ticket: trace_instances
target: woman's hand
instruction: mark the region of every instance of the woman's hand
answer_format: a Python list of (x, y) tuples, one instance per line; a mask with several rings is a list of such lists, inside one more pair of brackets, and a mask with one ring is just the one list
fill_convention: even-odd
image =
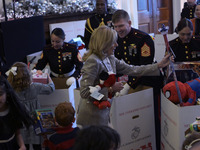
[(167, 54), (158, 64), (158, 68), (163, 68), (169, 65), (170, 61), (170, 59), (173, 61), (173, 58), (172, 57), (170, 58), (169, 59), (170, 55), (171, 54)]
[(119, 82), (116, 82), (112, 87), (112, 91), (115, 92), (120, 92), (123, 88), (123, 83)]

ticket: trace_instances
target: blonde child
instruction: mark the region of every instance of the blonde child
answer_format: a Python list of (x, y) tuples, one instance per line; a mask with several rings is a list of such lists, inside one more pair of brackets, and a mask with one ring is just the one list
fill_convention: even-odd
[[(40, 94), (48, 94), (52, 93), (55, 89), (55, 86), (48, 74), (48, 78), (49, 82), (50, 83), (46, 84), (32, 82), (32, 77), (27, 65), (24, 63), (20, 62), (16, 62), (11, 68), (9, 72), (8, 79), (8, 80), (13, 88), (16, 92), (20, 99), (22, 103), (24, 103), (30, 114), (31, 113), (36, 109), (39, 109), (40, 107), (38, 96)], [(21, 130), (24, 140), (24, 142), (27, 148), (27, 150), (29, 149), (29, 145), (32, 144), (34, 149), (35, 150), (41, 150), (41, 137), (36, 135), (33, 129), (33, 126), (31, 126), (28, 130), (26, 129)]]

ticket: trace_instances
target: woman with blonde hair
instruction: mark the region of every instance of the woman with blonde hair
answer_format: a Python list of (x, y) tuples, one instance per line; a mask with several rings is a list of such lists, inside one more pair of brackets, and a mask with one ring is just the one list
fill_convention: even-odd
[[(169, 64), (169, 59), (170, 55), (165, 56), (162, 61), (156, 64), (141, 66), (135, 66), (129, 65), (117, 59), (113, 54), (116, 47), (118, 46), (117, 41), (117, 32), (112, 29), (106, 26), (100, 26), (94, 31), (91, 37), (89, 45), (89, 51), (82, 57), (85, 63), (82, 69), (82, 78), (80, 83), (81, 85), (80, 90), (81, 100), (79, 106), (77, 121), (77, 124), (82, 126), (93, 125), (108, 125), (110, 107), (104, 107), (104, 109), (99, 109), (94, 103), (98, 97), (94, 98), (91, 97), (90, 87), (92, 87), (100, 84), (100, 75), (103, 71), (106, 72), (110, 72), (130, 75), (135, 76), (143, 76), (141, 75), (150, 76), (155, 76), (160, 74), (159, 69), (164, 67)], [(123, 89), (123, 84), (119, 82), (115, 82), (114, 86), (108, 87), (102, 87), (98, 92), (104, 96), (100, 101), (108, 100), (108, 95), (111, 94), (113, 95)], [(111, 103), (111, 101), (108, 102)]]
[[(19, 98), (24, 105), (25, 105), (31, 115), (31, 113), (36, 110), (34, 109), (39, 109), (40, 107), (38, 96), (40, 94), (48, 94), (52, 93), (55, 89), (55, 86), (48, 74), (48, 78), (49, 82), (48, 84), (44, 84), (40, 83), (32, 82), (32, 77), (31, 73), (28, 68), (28, 67), (25, 63), (21, 62), (16, 62), (11, 68), (9, 71), (8, 76), (8, 81), (16, 92)], [(30, 144), (34, 144), (33, 145), (34, 150), (41, 150), (41, 140), (40, 136), (37, 136), (34, 131), (33, 128), (33, 126), (30, 126), (29, 129), (25, 129), (25, 128), (21, 130), (22, 135), (24, 140), (24, 142), (28, 150)]]

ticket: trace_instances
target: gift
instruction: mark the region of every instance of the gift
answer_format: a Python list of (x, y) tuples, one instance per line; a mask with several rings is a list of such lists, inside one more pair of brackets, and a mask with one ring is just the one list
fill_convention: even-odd
[(37, 135), (42, 134), (46, 134), (50, 133), (49, 134), (54, 132), (53, 128), (55, 127), (55, 121), (53, 115), (53, 111), (50, 109), (39, 109), (35, 110), (32, 114), (32, 116), (34, 120), (34, 130)]
[(38, 74), (37, 71), (33, 70), (32, 71), (32, 78), (33, 82), (37, 82), (45, 84), (49, 83), (48, 82), (48, 77), (46, 71), (44, 72), (46, 73)]

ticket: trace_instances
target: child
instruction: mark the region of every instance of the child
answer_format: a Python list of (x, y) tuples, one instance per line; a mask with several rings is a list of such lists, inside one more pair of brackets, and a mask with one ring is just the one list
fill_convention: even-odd
[(2, 76), (0, 76), (0, 150), (26, 150), (21, 133), (20, 132), (20, 128), (23, 126), (23, 122), (27, 127), (33, 123), (32, 119), (29, 116), (27, 111), (26, 113), (25, 107), (20, 103), (18, 98), (14, 91), (6, 79)]
[(191, 135), (187, 136), (184, 142), (183, 141), (182, 150), (200, 150), (200, 133), (198, 132), (192, 132)]
[(92, 125), (81, 129), (81, 130), (78, 135), (75, 142), (74, 149), (72, 150), (116, 150), (119, 148), (120, 144), (120, 136), (117, 132), (117, 131), (107, 126), (104, 126)]
[[(48, 94), (52, 93), (55, 89), (55, 86), (53, 82), (49, 76), (48, 77), (49, 82), (48, 84), (36, 83), (32, 82), (32, 77), (27, 65), (24, 63), (20, 62), (16, 62), (11, 68), (9, 72), (8, 79), (8, 80), (13, 88), (16, 92), (20, 99), (25, 105), (29, 111), (29, 113), (32, 113), (35, 109), (39, 109), (40, 107), (40, 105), (38, 99), (38, 95), (41, 94)], [(33, 144), (33, 146), (34, 150), (41, 150), (41, 137), (36, 135), (34, 131), (33, 126), (32, 126), (27, 130), (28, 129), (23, 129), (21, 130), (24, 140), (25, 145), (26, 143), (27, 150), (29, 149), (29, 145), (32, 144)]]
[(75, 120), (74, 115), (75, 115), (75, 111), (70, 102), (65, 102), (58, 104), (58, 105), (55, 109), (55, 119), (58, 125), (58, 128), (55, 128), (56, 133), (50, 136), (49, 141), (45, 136), (43, 137), (47, 140), (44, 141), (45, 149), (48, 150), (57, 150), (55, 149), (64, 150), (72, 150), (75, 140), (75, 138), (79, 130), (79, 128), (78, 127), (74, 128), (72, 128), (72, 124)]

